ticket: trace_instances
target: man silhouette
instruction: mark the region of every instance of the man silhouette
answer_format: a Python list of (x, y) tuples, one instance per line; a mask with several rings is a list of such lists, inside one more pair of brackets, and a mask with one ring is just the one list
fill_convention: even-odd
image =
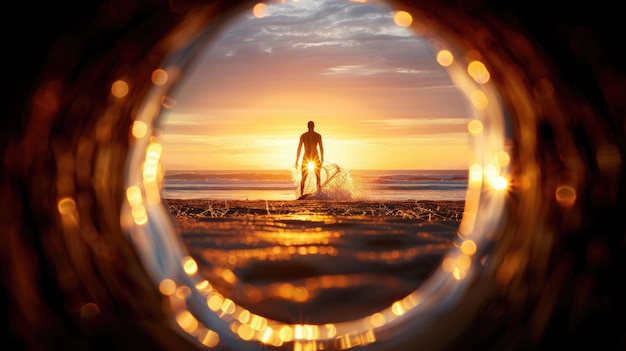
[[(296, 161), (295, 165), (297, 169), (302, 147), (304, 146), (304, 153), (301, 166), (301, 175), (300, 194), (303, 195), (305, 181), (309, 170), (309, 163), (312, 162), (314, 166), (315, 176), (316, 174), (317, 190), (319, 191), (321, 187), (320, 169), (324, 159), (324, 152), (322, 140), (322, 136), (318, 133), (314, 131), (315, 125), (313, 121), (309, 121), (307, 125), (309, 130), (301, 135), (297, 151)], [(319, 154), (318, 151), (318, 146), (319, 148)]]

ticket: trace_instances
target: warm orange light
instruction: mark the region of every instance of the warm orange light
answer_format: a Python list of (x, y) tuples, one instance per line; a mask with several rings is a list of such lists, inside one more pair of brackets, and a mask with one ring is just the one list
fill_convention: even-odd
[(315, 169), (315, 163), (313, 161), (309, 161), (307, 165), (307, 169), (310, 171), (314, 171)]
[(219, 336), (220, 335), (215, 332), (211, 330), (207, 329), (203, 329), (201, 333), (199, 333), (198, 338), (199, 341), (204, 345), (210, 348), (216, 347), (219, 343), (220, 339)]
[(572, 206), (576, 201), (576, 197), (577, 197), (575, 188), (569, 185), (559, 185), (556, 190), (556, 200), (561, 206), (568, 207)]
[(160, 86), (166, 83), (168, 79), (168, 75), (166, 71), (160, 68), (153, 71), (151, 77), (152, 83), (156, 85)]
[(475, 135), (480, 134), (483, 130), (483, 125), (480, 121), (476, 120), (473, 120), (468, 123), (468, 132), (469, 130), (470, 134)]
[(198, 266), (195, 260), (189, 256), (183, 258), (182, 266), (186, 274), (190, 275), (194, 275), (198, 270)]
[(487, 107), (489, 102), (487, 96), (483, 92), (479, 90), (476, 90), (471, 93), (470, 100), (475, 108), (478, 110), (485, 110)]
[(450, 66), (454, 61), (454, 57), (450, 51), (448, 50), (441, 50), (437, 53), (436, 58), (437, 61), (441, 66), (446, 67)]
[(508, 187), (508, 181), (505, 177), (501, 176), (496, 176), (498, 177), (495, 177), (492, 183), (493, 188), (497, 190), (506, 190)]
[(509, 165), (510, 161), (510, 155), (505, 151), (500, 151), (495, 154), (495, 161), (499, 166), (504, 167)]
[(468, 64), (467, 70), (468, 74), (479, 84), (484, 84), (488, 82), (490, 78), (490, 73), (482, 62), (478, 61), (473, 61)]
[(119, 81), (114, 82), (111, 87), (111, 93), (115, 96), (119, 98), (123, 97), (127, 95), (129, 91), (129, 87), (127, 83), (126, 82), (122, 80), (117, 80)]
[(407, 12), (403, 11), (397, 11), (394, 16), (394, 22), (398, 25), (402, 27), (409, 27), (412, 23), (413, 19), (411, 15)]
[(475, 254), (477, 250), (477, 246), (475, 242), (472, 240), (465, 240), (461, 245), (461, 251), (466, 255), (473, 255)]
[(213, 311), (217, 311), (221, 308), (224, 301), (224, 299), (221, 295), (217, 294), (213, 294), (207, 298), (207, 306)]
[(180, 327), (184, 330), (188, 332), (193, 332), (198, 329), (199, 323), (191, 313), (191, 312), (185, 310), (181, 312), (176, 316), (176, 321)]
[(163, 279), (159, 285), (159, 290), (163, 295), (168, 296), (173, 295), (176, 289), (176, 284), (173, 280), (169, 279)]
[(279, 331), (279, 336), (282, 341), (288, 342), (294, 339), (294, 331), (290, 326), (284, 325)]
[(132, 135), (136, 138), (140, 138), (144, 137), (147, 133), (148, 129), (148, 125), (145, 122), (141, 121), (135, 121), (132, 126)]
[(189, 286), (184, 285), (180, 285), (182, 286), (177, 287), (174, 293), (174, 295), (178, 298), (183, 300), (188, 298), (192, 293), (192, 291)]
[(257, 3), (253, 8), (253, 15), (257, 18), (262, 18), (266, 16), (267, 14), (267, 5), (266, 5), (262, 3)]
[(70, 197), (66, 197), (59, 200), (58, 203), (57, 207), (60, 214), (69, 214), (76, 210), (76, 204), (74, 200)]

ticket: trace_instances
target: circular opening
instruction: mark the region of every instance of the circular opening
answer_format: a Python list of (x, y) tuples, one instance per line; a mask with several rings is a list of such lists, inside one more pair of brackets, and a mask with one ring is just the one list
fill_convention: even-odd
[[(406, 12), (396, 12), (386, 6), (338, 1), (322, 3), (294, 3), (268, 6), (261, 18), (250, 12), (238, 16), (213, 39), (206, 51), (200, 54), (195, 68), (176, 89), (176, 106), (160, 113), (161, 162), (165, 171), (162, 199), (175, 217), (175, 223), (191, 257), (198, 263), (199, 275), (205, 277), (220, 294), (253, 313), (286, 323), (315, 324), (353, 320), (372, 314), (412, 292), (438, 267), (447, 248), (455, 241), (467, 187), (469, 101), (456, 88), (424, 38), (417, 37), (399, 18), (413, 20)], [(301, 152), (300, 166), (292, 164), (300, 131), (303, 138), (321, 131), (317, 160), (302, 170), (308, 156)], [(319, 163), (319, 189), (315, 168)]]
[[(206, 346), (220, 345), (237, 349), (258, 348), (258, 342), (268, 347), (284, 347), (297, 349), (314, 345), (319, 349), (347, 349), (359, 346), (380, 344), (395, 339), (401, 340), (409, 329), (413, 337), (420, 336), (427, 341), (429, 333), (448, 321), (453, 313), (458, 323), (456, 332), (477, 306), (460, 305), (489, 256), (501, 225), (507, 197), (511, 186), (511, 171), (510, 128), (497, 90), (491, 82), (489, 69), (474, 50), (460, 45), (453, 33), (443, 30), (443, 26), (416, 9), (407, 11), (392, 8), (388, 20), (425, 37), (439, 64), (445, 68), (456, 87), (465, 96), (471, 107), (471, 114), (466, 125), (470, 140), (466, 194), (462, 219), (458, 227), (453, 247), (446, 253), (432, 275), (415, 290), (383, 307), (356, 318), (318, 323), (293, 323), (271, 318), (246, 308), (217, 288), (215, 282), (200, 273), (200, 266), (181, 239), (162, 197), (164, 171), (161, 165), (163, 146), (160, 141), (162, 131), (154, 127), (159, 119), (175, 106), (176, 99), (172, 93), (201, 50), (217, 36), (215, 27), (189, 36), (189, 46), (174, 52), (152, 76), (154, 85), (132, 126), (133, 147), (129, 155), (126, 183), (126, 195), (121, 220), (152, 278), (169, 303), (176, 326), (184, 334)], [(283, 4), (258, 4), (246, 10), (257, 18), (271, 16), (272, 6), (287, 6)], [(291, 286), (291, 296), (299, 297), (297, 287)], [(352, 7), (372, 5), (349, 3)], [(462, 310), (466, 317), (458, 317)], [(301, 292), (305, 294), (310, 291), (305, 288)]]
[[(427, 283), (386, 305), (355, 318), (326, 324), (288, 323), (255, 312), (243, 313), (241, 304), (209, 286), (197, 271), (202, 267), (175, 234), (174, 223), (160, 193), (162, 145), (158, 127), (164, 110), (175, 108), (174, 89), (191, 70), (195, 56), (235, 16), (254, 11), (254, 1), (210, 1), (153, 1), (121, 7), (117, 1), (85, 2), (75, 12), (54, 4), (36, 12), (27, 4), (21, 12), (46, 32), (33, 31), (32, 41), (44, 45), (20, 45), (22, 54), (8, 66), (21, 73), (12, 90), (17, 107), (3, 131), (2, 209), (4, 249), (3, 281), (12, 343), (31, 349), (47, 349), (55, 345), (79, 345), (101, 349), (215, 348), (220, 349), (323, 349), (414, 350), (499, 349), (539, 349), (586, 345), (601, 349), (623, 349), (623, 325), (614, 322), (622, 316), (624, 293), (619, 278), (624, 268), (624, 150), (622, 62), (614, 55), (619, 32), (613, 30), (612, 6), (594, 6), (572, 2), (564, 13), (559, 7), (541, 7), (527, 2), (494, 4), (478, 1), (389, 1), (399, 22), (430, 41), (442, 65), (454, 58), (450, 73), (477, 113), (466, 126), (473, 142), (468, 174), (470, 185), (457, 241)], [(271, 19), (271, 6), (255, 9)], [(501, 103), (502, 111), (488, 109)], [(497, 138), (510, 136), (503, 144)]]

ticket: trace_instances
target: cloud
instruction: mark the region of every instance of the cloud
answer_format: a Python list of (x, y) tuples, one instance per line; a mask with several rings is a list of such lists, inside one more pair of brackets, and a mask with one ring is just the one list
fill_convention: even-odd
[[(208, 45), (196, 61), (195, 69), (189, 71), (175, 92), (176, 106), (163, 117), (164, 144), (175, 145), (181, 156), (168, 156), (168, 160), (182, 159), (200, 145), (219, 159), (230, 160), (248, 155), (269, 154), (269, 150), (280, 149), (284, 156), (271, 155), (272, 160), (281, 157), (291, 160), (299, 133), (304, 132), (306, 120), (313, 119), (329, 142), (329, 146), (374, 148), (383, 156), (386, 147), (394, 149), (393, 154), (403, 145), (432, 144), (462, 145), (467, 142), (466, 124), (469, 106), (444, 69), (437, 64), (434, 53), (425, 39), (394, 23), (392, 8), (374, 3), (359, 3), (342, 0), (302, 0), (268, 4), (268, 16), (256, 19), (250, 11), (237, 16)], [(263, 161), (260, 155), (242, 166)], [(274, 141), (279, 141), (283, 147), (275, 147)], [(189, 142), (190, 148), (183, 148), (185, 141)]]
[[(426, 45), (423, 38), (417, 37), (407, 29), (394, 24), (392, 10), (383, 5), (357, 3), (345, 1), (303, 1), (280, 4), (269, 4), (269, 16), (258, 19), (245, 14), (233, 21), (229, 30), (223, 32), (207, 51), (203, 59), (207, 64), (201, 66), (195, 76), (206, 79), (218, 78), (228, 75), (246, 77), (247, 81), (299, 76), (308, 77), (318, 74), (327, 74), (339, 67), (357, 66), (381, 73), (388, 69), (390, 73), (439, 70), (431, 53), (425, 52)], [(230, 79), (232, 85), (240, 82)]]

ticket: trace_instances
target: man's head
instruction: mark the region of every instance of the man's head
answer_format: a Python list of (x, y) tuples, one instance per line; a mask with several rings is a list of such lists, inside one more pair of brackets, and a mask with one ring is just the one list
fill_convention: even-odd
[(315, 125), (313, 121), (309, 121), (307, 125), (309, 129), (312, 129), (310, 130), (314, 129)]

